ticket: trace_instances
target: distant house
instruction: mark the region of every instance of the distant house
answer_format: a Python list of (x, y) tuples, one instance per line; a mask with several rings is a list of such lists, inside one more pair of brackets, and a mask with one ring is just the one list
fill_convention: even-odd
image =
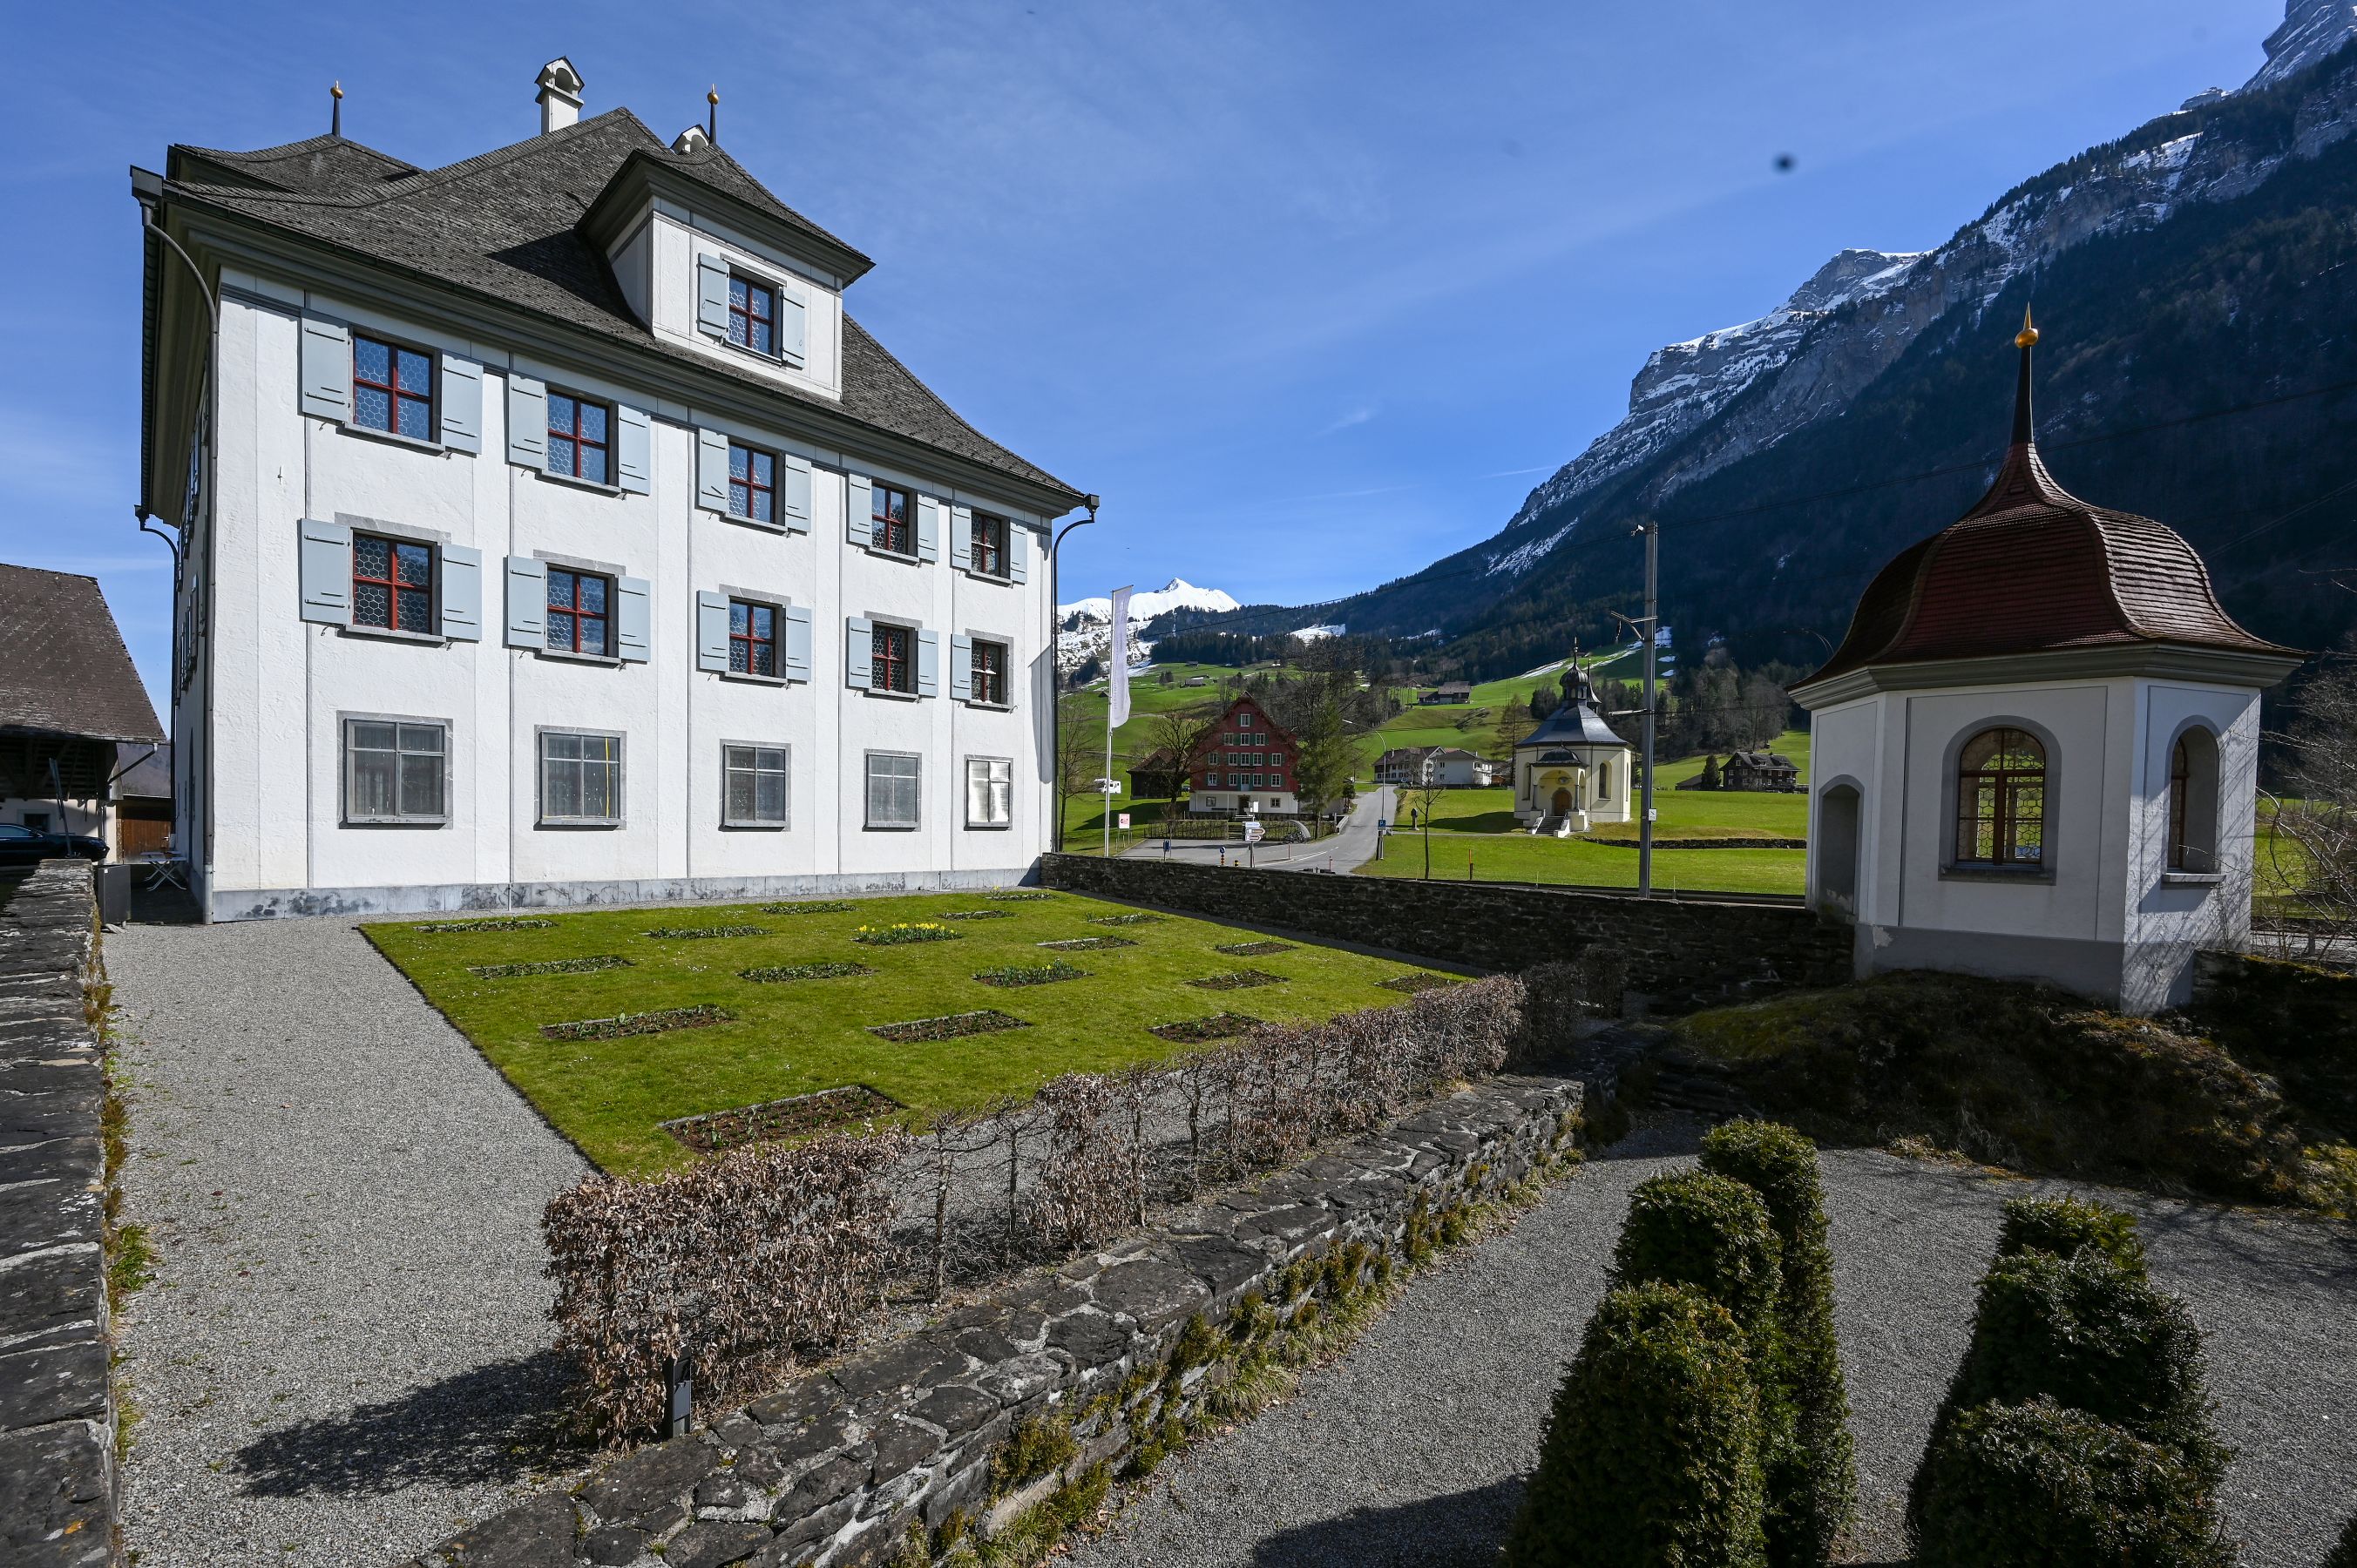
[(1797, 792), (1801, 788), (1798, 767), (1787, 756), (1762, 751), (1739, 751), (1731, 754), (1721, 768), (1721, 789), (1764, 792)]
[(1437, 688), (1423, 694), (1418, 700), (1420, 705), (1458, 704), (1470, 703), (1472, 687), (1461, 680), (1443, 683)]
[(1242, 811), (1249, 808), (1265, 812), (1291, 813), (1299, 810), (1297, 789), (1297, 745), (1289, 733), (1275, 725), (1255, 700), (1243, 696), (1230, 704), (1205, 732), (1191, 758), (1189, 812)]
[(1130, 769), (1130, 794), (1133, 799), (1176, 800), (1187, 788), (1189, 779), (1187, 760), (1164, 746), (1133, 761)]
[(1181, 684), (1187, 687), (1201, 687), (1209, 684), (1209, 677), (1200, 674), (1184, 679)]
[(1494, 781), (1495, 765), (1473, 752), (1458, 747), (1425, 746), (1398, 748), (1384, 752), (1376, 763), (1375, 777), (1378, 783), (1405, 786), (1435, 785), (1447, 788), (1486, 788)]
[(167, 739), (95, 579), (86, 576), (0, 564), (0, 822), (100, 838), (118, 855), (123, 848), (116, 818), (116, 777), (125, 755), (135, 758)]
[(1413, 746), (1385, 750), (1377, 760), (1374, 771), (1375, 779), (1379, 784), (1402, 785), (1424, 782), (1426, 761), (1440, 747)]

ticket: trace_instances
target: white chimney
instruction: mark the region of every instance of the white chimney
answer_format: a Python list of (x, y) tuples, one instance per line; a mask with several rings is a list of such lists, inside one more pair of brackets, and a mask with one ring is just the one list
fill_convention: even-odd
[(537, 101), (541, 109), (541, 134), (576, 124), (582, 104), (583, 78), (567, 58), (561, 56), (544, 66), (535, 81), (539, 90)]

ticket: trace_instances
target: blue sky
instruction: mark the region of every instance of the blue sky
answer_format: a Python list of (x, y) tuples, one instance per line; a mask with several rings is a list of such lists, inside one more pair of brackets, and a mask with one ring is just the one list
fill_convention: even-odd
[(1620, 416), (1630, 378), (1653, 347), (1765, 313), (1843, 245), (1915, 250), (1939, 243), (2016, 180), (2256, 68), (2282, 0), (1961, 0), (1937, 5), (1761, 0), (1525, 5), (982, 3), (934, 7), (825, 1), (791, 6), (576, 4), (565, 7), (85, 5), (18, 8), (0, 82), (10, 242), (0, 256), (0, 560), (97, 574), (154, 691), (169, 639), (167, 553), (135, 529), (139, 239), (125, 166), (159, 167), (169, 142), (253, 148), (324, 131), (330, 80), (343, 81), (348, 134), (418, 164), (442, 165), (533, 132), (533, 75), (558, 52), (581, 67), (590, 113), (626, 103), (665, 135), (701, 117), (705, 86), (720, 85), (723, 143), (786, 199), (877, 258), (850, 308), (977, 426), (1104, 501), (1103, 521), (1071, 542), (1064, 596), (1181, 576), (1254, 600), (1312, 601), (1374, 585), (1494, 532), (1530, 488)]

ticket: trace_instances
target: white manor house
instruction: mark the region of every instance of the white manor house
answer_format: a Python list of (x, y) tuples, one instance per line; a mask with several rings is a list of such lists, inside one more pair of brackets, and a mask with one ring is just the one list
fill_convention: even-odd
[(870, 260), (787, 207), (695, 126), (667, 145), (626, 109), (579, 121), (581, 77), (561, 59), (540, 74), (541, 134), (442, 169), (421, 169), (336, 134), (253, 153), (173, 146), (163, 175), (133, 171), (145, 225), (141, 511), (181, 531), (172, 677), (177, 847), (207, 918), (515, 907), (1013, 883), (1050, 842), (1051, 601), (1043, 553), (1050, 524), (1084, 498), (969, 426), (853, 320), (843, 301)]

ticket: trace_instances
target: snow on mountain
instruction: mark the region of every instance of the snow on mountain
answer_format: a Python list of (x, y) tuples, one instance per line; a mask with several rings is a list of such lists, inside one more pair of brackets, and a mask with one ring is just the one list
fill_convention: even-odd
[(1347, 628), (1342, 623), (1308, 626), (1295, 629), (1291, 634), (1294, 638), (1306, 641), (1311, 641), (1344, 634)]
[[(1917, 253), (1845, 249), (1768, 316), (1655, 350), (1632, 381), (1628, 415), (1534, 490), (1480, 556), (1487, 575), (1519, 577), (1539, 567), (1584, 521), (1586, 500), (1679, 443), (1688, 443), (1674, 463), (1647, 481), (1649, 501), (1657, 500), (1845, 408), (1932, 322), (1958, 302), (1992, 300), (2014, 277), (2098, 235), (2156, 228), (2187, 202), (2232, 200), (2262, 184), (2290, 156), (2309, 156), (2357, 130), (2357, 94), (2343, 81), (2302, 106), (2300, 135), (2284, 151), (2254, 158), (2246, 144), (2223, 144), (2211, 153), (2199, 128), (2156, 142), (2151, 132), (2128, 139), (2136, 148), (2099, 147), (2019, 188), (1935, 250)], [(2266, 41), (2267, 63), (2240, 91), (2264, 91), (2357, 39), (2357, 5), (2349, 0), (2287, 0), (2285, 21)], [(2193, 113), (2231, 96), (2212, 91), (2193, 97), (2177, 114)]]
[[(1138, 636), (1138, 629), (1161, 615), (1181, 608), (1223, 613), (1240, 608), (1238, 602), (1224, 591), (1199, 587), (1175, 577), (1161, 589), (1132, 594), (1130, 603), (1131, 628), (1127, 653), (1133, 666), (1147, 661), (1152, 645)], [(1057, 659), (1059, 671), (1070, 671), (1092, 658), (1104, 659), (1110, 650), (1112, 606), (1110, 596), (1087, 597), (1058, 607), (1059, 629)]]
[(2357, 6), (2345, 0), (2287, 0), (2285, 21), (2264, 43), (2267, 61), (2244, 86), (2244, 91), (2271, 86), (2323, 59), (2357, 38)]

